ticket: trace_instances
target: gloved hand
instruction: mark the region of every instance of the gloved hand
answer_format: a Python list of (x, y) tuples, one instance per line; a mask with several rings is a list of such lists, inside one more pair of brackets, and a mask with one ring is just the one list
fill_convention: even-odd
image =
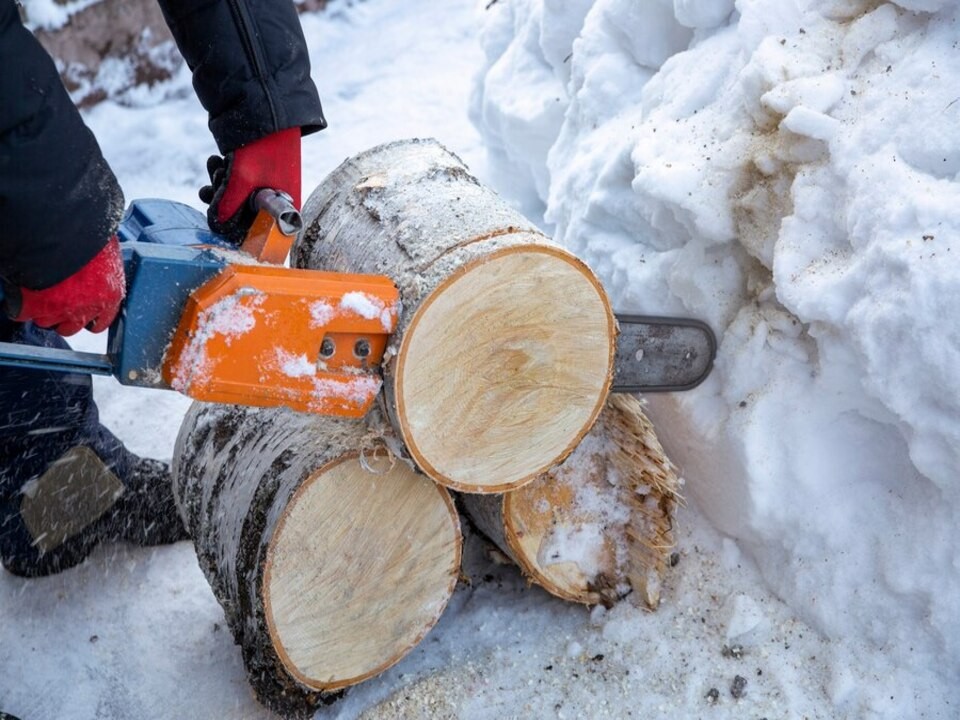
[(38, 326), (53, 329), (63, 336), (70, 336), (85, 328), (97, 333), (107, 329), (115, 318), (125, 294), (125, 279), (121, 252), (117, 237), (113, 236), (99, 253), (78, 271), (60, 282), (48, 288), (37, 290), (26, 288), (5, 288), (6, 305), (14, 320), (21, 322), (32, 321)]
[(207, 168), (212, 184), (201, 188), (199, 198), (208, 205), (208, 223), (211, 229), (238, 244), (243, 241), (256, 215), (256, 211), (248, 201), (257, 190), (268, 188), (284, 192), (290, 195), (296, 208), (300, 208), (301, 180), (301, 128), (290, 128), (267, 136), (235, 150), (224, 157), (212, 156), (208, 159)]

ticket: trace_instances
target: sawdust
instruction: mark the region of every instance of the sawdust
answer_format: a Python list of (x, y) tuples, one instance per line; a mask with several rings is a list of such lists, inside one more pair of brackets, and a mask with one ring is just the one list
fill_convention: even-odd
[[(463, 700), (462, 683), (471, 679), (476, 680), (475, 666), (469, 663), (448, 673), (428, 676), (409, 685), (400, 687), (390, 696), (375, 706), (368, 709), (359, 716), (359, 720), (454, 720), (460, 717), (458, 710)], [(452, 682), (448, 674), (456, 674), (456, 682)]]

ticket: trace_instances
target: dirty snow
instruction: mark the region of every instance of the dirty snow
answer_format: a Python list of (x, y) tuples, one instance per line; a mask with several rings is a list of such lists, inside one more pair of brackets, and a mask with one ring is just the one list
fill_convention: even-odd
[[(711, 322), (722, 342), (717, 367), (709, 382), (689, 394), (652, 400), (655, 424), (686, 481), (689, 504), (678, 516), (675, 564), (664, 579), (661, 608), (649, 615), (624, 602), (609, 611), (569, 605), (527, 586), (512, 567), (497, 564), (477, 537), (467, 539), (464, 583), (435, 629), (406, 659), (318, 716), (333, 718), (669, 717), (674, 718), (955, 718), (960, 698), (958, 487), (960, 344), (951, 323), (960, 302), (951, 243), (960, 228), (957, 8), (942, 0), (879, 2), (770, 0), (467, 0), (351, 3), (335, 0), (324, 13), (302, 18), (331, 129), (305, 140), (304, 187), (311, 188), (345, 157), (388, 139), (434, 135), (597, 270), (621, 310), (695, 314)], [(250, 696), (239, 655), (188, 542), (154, 550), (104, 546), (85, 565), (52, 578), (24, 581), (0, 572), (0, 709), (28, 718), (270, 717)], [(86, 115), (130, 198), (160, 196), (193, 204), (213, 142), (182, 73), (133, 106), (101, 105)], [(104, 420), (138, 453), (169, 458), (186, 399), (95, 380)], [(491, 152), (466, 117), (469, 104)], [(472, 79), (483, 73), (471, 104)], [(82, 349), (100, 347), (87, 335)]]

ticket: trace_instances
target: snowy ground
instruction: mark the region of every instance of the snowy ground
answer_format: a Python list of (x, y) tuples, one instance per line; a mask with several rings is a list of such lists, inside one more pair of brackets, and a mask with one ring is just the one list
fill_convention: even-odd
[[(368, 0), (357, 5), (339, 1), (303, 22), (331, 129), (304, 141), (306, 190), (347, 156), (385, 140), (434, 135), (533, 216), (544, 214), (561, 240), (590, 260), (624, 309), (701, 314), (722, 334), (721, 357), (711, 383), (681, 398), (656, 400), (654, 416), (685, 476), (691, 501), (678, 517), (678, 561), (666, 577), (661, 610), (649, 615), (624, 604), (608, 612), (570, 606), (526, 585), (513, 568), (492, 563), (479, 539), (468, 539), (465, 570), (472, 582), (460, 588), (438, 626), (408, 658), (319, 715), (332, 718), (668, 717), (673, 718), (954, 718), (958, 704), (957, 464), (954, 337), (939, 343), (931, 328), (957, 310), (956, 276), (942, 260), (957, 229), (958, 116), (957, 17), (948, 9), (933, 17), (871, 2), (868, 17), (855, 1), (822, 3), (830, 18), (797, 2), (747, 1), (715, 1), (500, 0), (495, 3)], [(103, 547), (84, 566), (45, 580), (25, 581), (0, 573), (0, 709), (31, 718), (269, 718), (250, 696), (237, 650), (188, 543), (155, 550)], [(195, 204), (206, 156), (215, 149), (185, 75), (124, 105), (102, 105), (87, 116), (129, 197), (159, 196)], [(169, 458), (185, 399), (96, 382), (104, 420), (138, 453)], [(944, 245), (936, 271), (913, 271), (932, 242)], [(483, 128), (491, 156), (468, 118), (469, 105)], [(937, 10), (946, 3), (916, 0), (915, 10)], [(914, 105), (901, 107), (890, 100), (910, 91)], [(889, 336), (870, 331), (882, 320), (893, 325)], [(910, 162), (899, 172), (886, 155)], [(484, 79), (470, 101), (476, 72)]]

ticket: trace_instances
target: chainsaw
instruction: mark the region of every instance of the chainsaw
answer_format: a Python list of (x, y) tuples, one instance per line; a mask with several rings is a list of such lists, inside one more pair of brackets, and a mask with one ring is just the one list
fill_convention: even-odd
[[(255, 406), (284, 406), (304, 412), (351, 417), (364, 416), (381, 388), (380, 364), (401, 310), (399, 292), (389, 277), (291, 268), (282, 265), (304, 222), (287, 195), (263, 189), (251, 198), (258, 215), (240, 248), (210, 230), (203, 214), (184, 204), (158, 199), (137, 200), (129, 206), (118, 229), (128, 287), (122, 310), (108, 331), (106, 354), (0, 343), (0, 365), (42, 370), (112, 376), (124, 385), (176, 390), (197, 400)], [(689, 390), (708, 376), (716, 354), (716, 339), (707, 324), (693, 319), (617, 314), (620, 330), (615, 354), (612, 392), (640, 393)]]

